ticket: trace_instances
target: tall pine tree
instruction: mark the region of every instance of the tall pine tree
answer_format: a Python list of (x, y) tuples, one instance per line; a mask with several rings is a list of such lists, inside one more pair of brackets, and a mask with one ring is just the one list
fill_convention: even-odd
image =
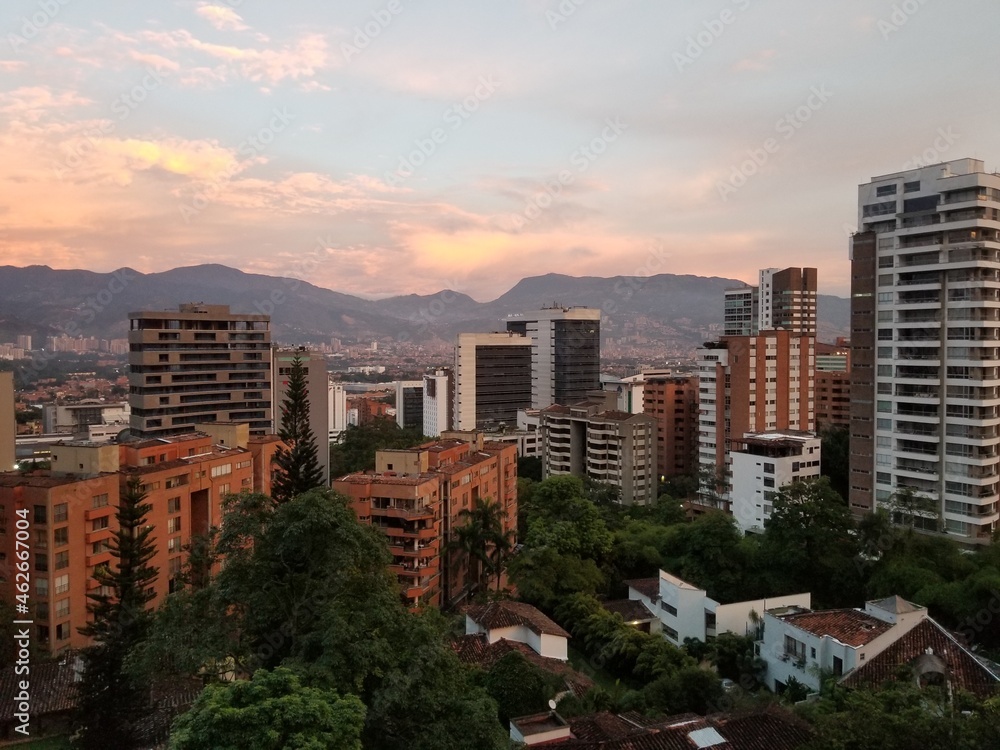
[(312, 489), (323, 486), (323, 470), (319, 463), (316, 442), (309, 424), (310, 407), (306, 381), (306, 369), (300, 357), (295, 355), (289, 372), (285, 399), (282, 404), (282, 414), (279, 435), (285, 445), (277, 451), (274, 460), (277, 468), (272, 484), (272, 497), (276, 502), (283, 503)]
[(128, 478), (116, 515), (119, 528), (109, 541), (113, 564), (95, 569), (94, 577), (100, 586), (89, 596), (88, 610), (94, 619), (78, 631), (93, 638), (94, 645), (83, 651), (83, 675), (78, 687), (79, 729), (74, 739), (74, 746), (88, 750), (128, 749), (136, 744), (138, 723), (149, 713), (149, 685), (130, 668), (129, 658), (135, 647), (148, 637), (153, 615), (146, 608), (154, 595), (152, 588), (159, 572), (150, 563), (155, 553), (152, 527), (146, 525), (146, 516), (150, 509), (138, 475)]

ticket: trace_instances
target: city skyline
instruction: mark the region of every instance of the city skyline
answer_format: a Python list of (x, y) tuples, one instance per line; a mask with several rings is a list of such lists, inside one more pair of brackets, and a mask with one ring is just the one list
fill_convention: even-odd
[(732, 276), (753, 284), (758, 267), (817, 266), (822, 294), (849, 294), (848, 236), (858, 220), (851, 196), (860, 182), (922, 162), (985, 157), (1000, 152), (1000, 138), (992, 127), (1000, 106), (974, 94), (987, 84), (989, 67), (961, 50), (988, 50), (1000, 8), (987, 3), (849, 2), (817, 9), (787, 2), (739, 0), (669, 9), (647, 2), (620, 5), (578, 0), (527, 0), (487, 8), (447, 1), (428, 8), (391, 0), (338, 10), (310, 2), (281, 7), (232, 1), (124, 8), (109, 4), (14, 3), (0, 29), (0, 154), (8, 168), (0, 178), (0, 249), (6, 263), (109, 271), (126, 266), (145, 272), (215, 261), (251, 272), (287, 275), (365, 297), (453, 288), (478, 300), (494, 299), (523, 277), (553, 272), (601, 276), (671, 273)]

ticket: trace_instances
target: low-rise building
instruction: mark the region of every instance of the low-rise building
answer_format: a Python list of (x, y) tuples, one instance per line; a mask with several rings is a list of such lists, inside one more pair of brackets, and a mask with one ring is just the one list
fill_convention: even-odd
[(483, 634), (488, 643), (492, 644), (502, 639), (527, 644), (540, 656), (564, 661), (568, 660), (568, 643), (570, 634), (532, 605), (520, 602), (501, 600), (482, 605), (473, 605), (466, 608), (466, 635)]

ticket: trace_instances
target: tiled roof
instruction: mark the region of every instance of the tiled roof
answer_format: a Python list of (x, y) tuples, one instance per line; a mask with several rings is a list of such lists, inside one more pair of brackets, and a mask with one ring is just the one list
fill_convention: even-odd
[(895, 614), (904, 614), (919, 611), (925, 609), (910, 602), (897, 595), (870, 602), (870, 604), (884, 611)]
[(488, 669), (505, 655), (513, 651), (520, 653), (530, 662), (544, 671), (562, 677), (573, 693), (579, 697), (585, 694), (595, 684), (588, 676), (575, 670), (571, 665), (561, 660), (544, 657), (538, 654), (528, 645), (502, 638), (491, 644), (487, 640), (485, 634), (463, 635), (452, 640), (450, 646), (463, 663), (477, 666)]
[(509, 627), (525, 626), (539, 635), (544, 634), (571, 638), (570, 634), (536, 608), (528, 604), (510, 601), (498, 601), (483, 605), (472, 605), (465, 608), (465, 613), (475, 622), (487, 630)]
[(905, 664), (910, 664), (928, 654), (928, 649), (947, 666), (947, 676), (955, 686), (981, 697), (985, 697), (1000, 690), (1000, 679), (986, 666), (960, 645), (958, 641), (932, 619), (927, 618), (897, 640), (889, 647), (843, 678), (842, 683), (849, 687), (877, 686), (896, 679), (898, 667)]
[[(40, 717), (71, 711), (76, 708), (77, 698), (74, 667), (74, 656), (70, 654), (64, 660), (64, 665), (57, 661), (32, 663), (30, 672), (31, 692), (31, 711), (33, 722)], [(18, 682), (25, 678), (15, 674), (15, 665), (0, 670), (0, 724), (13, 723), (16, 705), (14, 700), (18, 689)]]
[(639, 621), (644, 621), (656, 619), (656, 615), (650, 611), (643, 601), (639, 600), (623, 599), (625, 600), (615, 600), (603, 602), (603, 607), (609, 611), (621, 615), (624, 621), (628, 623)]
[(849, 646), (858, 647), (865, 645), (889, 630), (893, 625), (855, 609), (844, 609), (800, 613), (781, 616), (782, 620), (812, 634), (820, 636), (829, 636)]
[(656, 601), (659, 597), (659, 577), (653, 577), (651, 578), (635, 579), (624, 581), (629, 588), (634, 589), (651, 600)]

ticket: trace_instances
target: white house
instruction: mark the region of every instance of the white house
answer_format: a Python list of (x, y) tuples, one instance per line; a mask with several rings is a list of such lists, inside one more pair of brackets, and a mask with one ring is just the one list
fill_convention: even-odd
[(796, 606), (804, 608), (811, 606), (811, 594), (807, 593), (722, 604), (709, 597), (706, 591), (661, 570), (657, 578), (626, 581), (629, 588), (629, 599), (642, 601), (660, 620), (659, 631), (672, 643), (681, 646), (688, 637), (704, 642), (720, 633), (728, 632), (743, 635), (755, 633), (765, 610), (781, 607)]
[(759, 655), (767, 664), (765, 680), (768, 689), (781, 693), (792, 678), (814, 691), (820, 690), (822, 675), (843, 676), (862, 666), (929, 617), (926, 609), (895, 596), (881, 600), (868, 602), (864, 609), (845, 609), (813, 611), (803, 607), (788, 606), (764, 612), (763, 640), (758, 641)]
[(542, 657), (568, 661), (568, 641), (571, 635), (536, 608), (524, 603), (509, 601), (499, 601), (483, 605), (471, 605), (466, 610), (466, 635), (485, 634), (488, 643), (492, 644), (502, 639), (526, 644)]

